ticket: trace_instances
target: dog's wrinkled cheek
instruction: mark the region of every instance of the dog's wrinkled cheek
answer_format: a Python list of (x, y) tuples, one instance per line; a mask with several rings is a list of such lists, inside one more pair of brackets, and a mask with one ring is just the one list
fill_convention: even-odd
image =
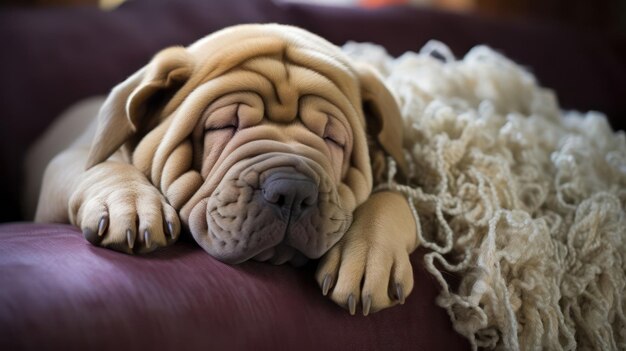
[[(234, 131), (231, 127), (226, 129), (207, 132), (202, 136), (203, 142), (202, 146), (203, 152), (200, 159), (195, 161), (196, 165), (199, 165), (201, 175), (206, 178), (218, 162), (219, 157), (221, 156), (228, 143), (233, 138)], [(199, 145), (197, 149), (201, 149)]]

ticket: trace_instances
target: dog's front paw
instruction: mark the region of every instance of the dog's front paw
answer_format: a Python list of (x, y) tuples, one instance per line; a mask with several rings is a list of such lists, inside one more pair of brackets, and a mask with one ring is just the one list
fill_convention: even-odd
[(96, 166), (89, 170), (70, 199), (69, 205), (70, 219), (73, 224), (81, 228), (86, 239), (93, 244), (128, 253), (145, 253), (172, 244), (177, 240), (180, 230), (180, 223), (178, 215), (174, 208), (168, 204), (163, 195), (146, 179), (144, 175), (131, 165), (111, 162), (106, 162)]
[(411, 291), (414, 285), (411, 265), (409, 261), (409, 255), (405, 249), (379, 243), (374, 243), (358, 238), (358, 235), (349, 235), (355, 237), (343, 239), (326, 254), (321, 261), (316, 274), (316, 278), (322, 289), (323, 295), (329, 295), (332, 300), (339, 305), (349, 310), (350, 314), (355, 315), (358, 305), (362, 306), (361, 310), (364, 315), (404, 302), (406, 297)]
[(331, 299), (354, 315), (360, 304), (363, 316), (397, 304), (403, 304), (414, 285), (412, 268), (408, 257), (416, 245), (414, 221), (405, 199), (399, 194), (378, 193), (374, 195), (355, 212), (354, 222), (341, 240), (321, 259), (316, 274), (316, 279), (324, 295), (329, 295)]

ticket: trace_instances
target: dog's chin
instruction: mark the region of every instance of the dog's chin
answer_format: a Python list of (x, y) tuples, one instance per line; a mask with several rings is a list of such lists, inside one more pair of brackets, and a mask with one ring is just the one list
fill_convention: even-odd
[(303, 264), (306, 260), (319, 258), (331, 248), (343, 235), (350, 226), (352, 219), (351, 211), (343, 210), (335, 193), (319, 193), (317, 203), (296, 216), (291, 215), (286, 218), (278, 215), (276, 209), (266, 203), (261, 189), (246, 185), (236, 180), (222, 182), (211, 196), (201, 201), (191, 210), (189, 223), (191, 232), (198, 244), (214, 257), (226, 263), (235, 264), (251, 259), (279, 264), (290, 262), (295, 265)]

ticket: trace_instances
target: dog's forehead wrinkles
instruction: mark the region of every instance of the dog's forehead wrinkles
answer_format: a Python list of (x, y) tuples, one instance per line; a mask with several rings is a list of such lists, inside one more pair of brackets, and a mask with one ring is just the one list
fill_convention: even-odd
[(241, 69), (252, 72), (261, 76), (268, 81), (273, 89), (270, 94), (264, 94), (267, 96), (262, 96), (267, 110), (267, 118), (273, 121), (281, 123), (288, 123), (292, 121), (296, 118), (299, 95), (299, 90), (296, 85), (291, 80), (291, 76), (289, 68), (284, 60), (276, 58), (262, 57), (251, 59), (242, 64)]
[[(334, 84), (341, 95), (345, 95), (350, 110), (361, 111), (361, 101), (358, 74), (348, 58), (337, 46), (314, 34), (293, 26), (274, 24), (246, 24), (223, 29), (195, 42), (186, 49), (194, 58), (194, 67), (192, 76), (170, 101), (163, 112), (168, 115), (173, 112), (192, 91), (209, 80), (214, 79), (240, 67), (244, 63), (252, 58), (271, 57), (311, 70), (326, 78)], [(294, 107), (278, 103), (274, 108), (278, 119), (293, 117)], [(280, 87), (283, 92), (279, 92), (277, 100), (283, 101), (283, 96), (291, 94), (291, 89)], [(356, 116), (360, 123), (365, 126), (361, 116)], [(288, 69), (285, 75), (290, 76)], [(295, 79), (289, 78), (292, 84)]]
[[(247, 94), (258, 96), (261, 100), (265, 118), (278, 123), (292, 123), (302, 115), (304, 102), (310, 97), (316, 97), (326, 102), (323, 108), (324, 112), (334, 116), (353, 115), (355, 111), (347, 95), (328, 78), (310, 69), (293, 65), (267, 57), (259, 57), (247, 61), (240, 67), (233, 69), (218, 79), (230, 81), (227, 85), (232, 88), (233, 92), (226, 92), (224, 96), (216, 96), (208, 100), (208, 112), (227, 96), (242, 94), (242, 90)], [(244, 100), (232, 99), (231, 103), (241, 103), (248, 105)], [(213, 80), (209, 79), (201, 85), (210, 84)]]
[(204, 124), (204, 129), (209, 129), (223, 127), (229, 125), (237, 126), (243, 128), (259, 124), (262, 121), (264, 112), (264, 105), (262, 100), (258, 94), (250, 92), (234, 92), (223, 96), (216, 99), (208, 106), (203, 114), (205, 116), (199, 122)]
[[(301, 65), (275, 55), (251, 58), (228, 70), (222, 77), (241, 72), (248, 74), (247, 80), (251, 83), (247, 88), (260, 94), (264, 101), (267, 113), (266, 117), (276, 122), (288, 123), (293, 121), (297, 116), (297, 112), (299, 100), (303, 95), (319, 95), (335, 101), (338, 105), (340, 99), (354, 107), (353, 101), (356, 89), (348, 84), (354, 80), (340, 66), (330, 70), (328, 66), (333, 62), (323, 62), (318, 66), (326, 69), (319, 69)], [(202, 84), (207, 83), (213, 79), (210, 73)]]
[(316, 72), (338, 87), (350, 103), (360, 103), (360, 95), (355, 71), (343, 53), (334, 45), (322, 38), (298, 28), (284, 25), (242, 25), (217, 32), (189, 46), (188, 50), (195, 57), (196, 63), (194, 77), (188, 82), (188, 86), (193, 87), (237, 69), (251, 70), (262, 75), (274, 84), (274, 98), (277, 103), (272, 117), (287, 121), (293, 117), (297, 93), (294, 89), (295, 79), (291, 77), (289, 66), (299, 66)]

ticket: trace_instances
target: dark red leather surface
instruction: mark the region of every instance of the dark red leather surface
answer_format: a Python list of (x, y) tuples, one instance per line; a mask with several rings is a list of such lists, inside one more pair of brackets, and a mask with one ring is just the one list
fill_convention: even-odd
[(181, 242), (168, 249), (142, 257), (132, 256), (93, 246), (84, 240), (79, 230), (67, 225), (40, 225), (20, 223), (0, 225), (0, 350), (7, 350), (115, 350), (412, 350), (456, 350), (469, 348), (467, 342), (453, 331), (445, 311), (435, 306), (436, 282), (417, 264), (420, 254), (414, 255), (416, 289), (407, 299), (406, 304), (368, 316), (352, 316), (323, 296), (313, 278), (314, 264), (303, 269), (250, 262), (236, 266), (222, 264), (192, 243)]

